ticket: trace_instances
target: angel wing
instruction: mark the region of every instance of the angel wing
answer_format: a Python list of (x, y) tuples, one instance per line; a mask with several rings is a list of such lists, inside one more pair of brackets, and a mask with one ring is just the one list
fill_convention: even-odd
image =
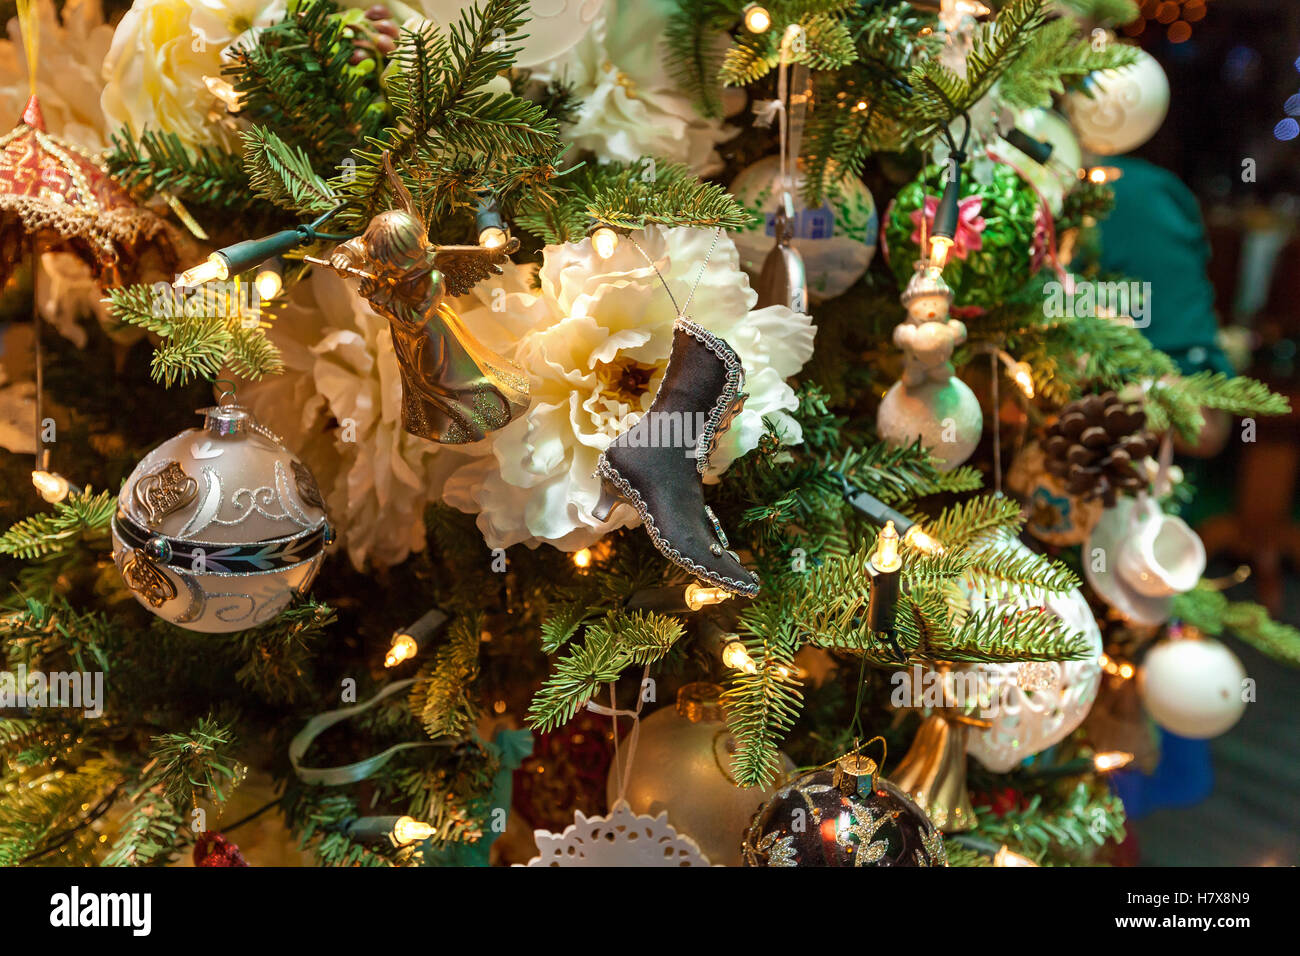
[(509, 255), (518, 250), (520, 244), (517, 237), (511, 237), (504, 245), (489, 249), (478, 245), (445, 245), (435, 246), (434, 266), (443, 276), (446, 294), (453, 297), (464, 295), (482, 280), (502, 273), (502, 264), (508, 261)]

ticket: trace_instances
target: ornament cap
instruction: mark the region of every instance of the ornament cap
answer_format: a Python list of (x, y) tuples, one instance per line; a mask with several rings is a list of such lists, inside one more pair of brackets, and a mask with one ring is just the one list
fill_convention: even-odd
[(231, 404), (224, 404), (201, 409), (197, 411), (205, 416), (204, 430), (213, 436), (223, 438), (244, 434), (254, 429), (254, 420), (250, 411), (242, 406)]
[(693, 682), (682, 686), (677, 693), (676, 710), (679, 715), (692, 723), (711, 722), (720, 722), (725, 718), (720, 700), (724, 688), (719, 685), (707, 682)]
[(852, 753), (840, 757), (834, 769), (833, 785), (847, 796), (864, 795), (874, 788), (874, 777), (878, 768), (874, 760), (859, 753)]
[(45, 123), (37, 95), (33, 92), (24, 108), (21, 119), (22, 123), (40, 132), (46, 132)]

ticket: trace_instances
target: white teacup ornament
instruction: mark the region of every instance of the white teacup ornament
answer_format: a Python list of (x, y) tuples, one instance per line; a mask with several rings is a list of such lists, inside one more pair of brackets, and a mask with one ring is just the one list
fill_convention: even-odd
[(1195, 587), (1206, 567), (1206, 553), (1202, 540), (1180, 517), (1164, 514), (1155, 500), (1143, 495), (1138, 500), (1134, 520), (1134, 532), (1123, 544), (1118, 558), (1120, 578), (1136, 591), (1149, 597), (1167, 597), (1186, 592)]
[(1136, 500), (1122, 496), (1115, 506), (1106, 510), (1087, 541), (1083, 564), (1088, 581), (1099, 596), (1135, 625), (1153, 626), (1164, 623), (1170, 615), (1172, 596), (1195, 588), (1206, 565), (1205, 549), (1198, 536), (1181, 519), (1162, 513), (1157, 503), (1144, 494)]

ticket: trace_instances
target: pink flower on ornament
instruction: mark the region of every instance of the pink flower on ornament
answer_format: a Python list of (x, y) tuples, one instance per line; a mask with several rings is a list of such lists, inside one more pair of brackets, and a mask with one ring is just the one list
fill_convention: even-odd
[(1034, 229), (1031, 246), (1031, 273), (1036, 273), (1045, 264), (1050, 263), (1052, 248), (1052, 237), (1048, 222), (1042, 206), (1035, 210)]
[[(950, 256), (965, 260), (972, 251), (979, 251), (982, 247), (982, 233), (986, 226), (986, 220), (980, 216), (982, 201), (979, 197), (970, 196), (959, 201), (958, 207), (959, 213), (957, 227)], [(939, 202), (939, 197), (927, 195), (924, 206), (925, 230), (927, 237), (932, 234), (934, 220)], [(910, 240), (920, 248), (921, 242), (921, 234), (922, 210), (918, 209), (911, 213), (914, 229)]]

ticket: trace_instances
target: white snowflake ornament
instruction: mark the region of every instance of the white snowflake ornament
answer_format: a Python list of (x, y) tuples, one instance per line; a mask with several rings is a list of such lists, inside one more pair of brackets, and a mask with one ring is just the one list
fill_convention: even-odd
[(537, 829), (534, 835), (540, 853), (525, 866), (592, 867), (653, 867), (712, 866), (693, 839), (677, 831), (668, 823), (666, 810), (656, 817), (635, 814), (625, 801), (619, 801), (608, 815), (587, 817), (580, 811), (575, 812), (575, 822), (559, 834)]

